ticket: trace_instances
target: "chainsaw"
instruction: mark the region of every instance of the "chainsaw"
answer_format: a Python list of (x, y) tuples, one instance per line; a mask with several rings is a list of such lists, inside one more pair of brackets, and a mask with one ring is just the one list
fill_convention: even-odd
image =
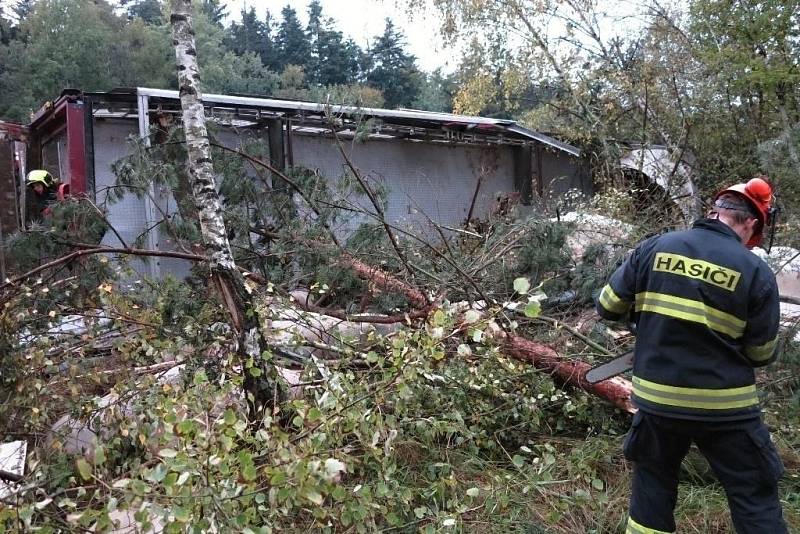
[[(597, 365), (588, 370), (583, 378), (590, 384), (594, 384), (617, 376), (633, 368), (634, 358), (634, 351), (632, 349), (618, 355), (610, 361)], [(633, 319), (632, 313), (631, 318), (628, 324), (628, 329), (635, 335), (637, 331), (636, 323)]]
[(588, 370), (583, 378), (590, 384), (595, 384), (619, 375), (633, 368), (634, 358), (634, 351), (630, 350), (623, 353), (611, 360), (602, 364), (596, 366)]

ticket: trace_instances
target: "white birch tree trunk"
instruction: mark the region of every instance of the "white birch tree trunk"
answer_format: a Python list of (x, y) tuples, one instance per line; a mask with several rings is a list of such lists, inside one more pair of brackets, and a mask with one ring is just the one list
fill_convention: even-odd
[(175, 48), (179, 90), (186, 143), (189, 179), (199, 219), (203, 244), (211, 260), (210, 265), (214, 282), (231, 317), (232, 326), (239, 338), (239, 355), (243, 362), (251, 361), (263, 373), (256, 379), (245, 368), (245, 388), (251, 408), (251, 417), (258, 417), (265, 405), (276, 399), (283, 399), (282, 390), (274, 365), (263, 361), (261, 355), (268, 348), (259, 328), (258, 317), (253, 306), (252, 299), (245, 287), (243, 277), (236, 267), (227, 236), (220, 199), (216, 187), (211, 148), (207, 132), (200, 82), (200, 75), (191, 16), (191, 0), (171, 0), (171, 19), (173, 42)]

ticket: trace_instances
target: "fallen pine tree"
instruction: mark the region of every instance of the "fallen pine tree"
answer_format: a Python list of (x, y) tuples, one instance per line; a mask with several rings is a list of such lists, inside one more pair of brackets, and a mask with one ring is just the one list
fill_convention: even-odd
[[(592, 366), (584, 362), (563, 358), (552, 348), (517, 335), (500, 332), (498, 336), (500, 340), (500, 345), (505, 353), (519, 360), (531, 363), (540, 369), (552, 372), (562, 383), (583, 389), (610, 402), (622, 410), (632, 414), (636, 411), (631, 401), (632, 385), (628, 380), (618, 377), (595, 384), (589, 384), (583, 377)], [(420, 297), (420, 292), (402, 281), (395, 278), (374, 268), (366, 268), (360, 263), (349, 263), (360, 276), (388, 290), (399, 290), (408, 296), (410, 301), (423, 305), (426, 301)]]

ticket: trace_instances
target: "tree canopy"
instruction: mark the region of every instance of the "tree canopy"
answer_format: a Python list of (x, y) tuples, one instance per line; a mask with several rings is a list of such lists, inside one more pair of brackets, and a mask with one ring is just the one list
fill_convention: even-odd
[[(218, 0), (195, 1), (195, 29), (205, 88), (209, 91), (271, 95), (299, 98), (323, 98), (326, 94), (355, 95), (355, 103), (366, 98), (369, 105), (409, 105), (420, 97), (422, 75), (412, 57), (403, 50), (402, 36), (396, 30), (375, 38), (375, 49), (362, 50), (353, 39), (346, 38), (316, 0), (309, 2), (309, 23), (304, 26), (297, 12), (287, 4), (277, 20), (269, 11), (262, 18), (253, 7), (244, 9), (229, 21), (226, 6)], [(89, 90), (107, 90), (122, 86), (147, 86), (159, 88), (175, 88), (168, 13), (164, 0), (131, 0), (86, 2), (81, 0), (22, 0), (0, 9), (0, 118), (24, 120), (30, 113), (68, 87)], [(429, 94), (440, 86), (431, 85), (426, 98), (449, 110), (448, 93)]]
[[(604, 177), (614, 179), (613, 163), (619, 158), (620, 142), (665, 145), (677, 156), (691, 152), (701, 185), (707, 190), (764, 171), (787, 183), (781, 189), (786, 200), (796, 201), (793, 184), (800, 184), (797, 139), (800, 135), (800, 0), (757, 2), (753, 0), (693, 0), (680, 6), (666, 6), (658, 0), (643, 0), (635, 5), (616, 6), (598, 0), (545, 2), (534, 0), (410, 0), (409, 16), (420, 16), (422, 5), (432, 5), (442, 22), (443, 42), (460, 44), (462, 55), (454, 74), (423, 73), (407, 49), (403, 33), (388, 19), (383, 32), (371, 38), (363, 49), (341, 31), (319, 1), (311, 0), (304, 14), (287, 5), (278, 13), (261, 14), (252, 6), (230, 16), (220, 0), (195, 1), (197, 41), (207, 90), (323, 100), (335, 97), (347, 102), (394, 107), (400, 106), (511, 118), (589, 149)], [(166, 12), (163, 0), (82, 1), (78, 0), (18, 0), (0, 9), (0, 117), (20, 120), (66, 87), (105, 91), (118, 86), (175, 87)]]
[[(733, 0), (692, 0), (680, 7), (649, 0), (623, 6), (597, 0), (545, 2), (534, 0), (431, 0), (442, 21), (442, 34), (451, 40), (469, 42), (456, 75), (457, 89), (453, 102), (457, 111), (515, 118), (534, 128), (555, 133), (593, 150), (596, 155), (615, 160), (619, 142), (666, 145), (677, 155), (691, 152), (701, 185), (712, 190), (720, 184), (749, 177), (758, 172), (782, 171), (774, 178), (785, 181), (783, 194), (791, 197), (800, 179), (796, 141), (800, 116), (800, 39), (800, 1)], [(414, 15), (426, 2), (410, 1), (409, 14)]]
[(382, 91), (388, 107), (403, 106), (410, 106), (415, 101), (420, 89), (420, 73), (415, 64), (415, 58), (404, 51), (404, 35), (397, 30), (390, 19), (386, 19), (384, 32), (375, 42), (374, 46), (370, 50), (370, 55), (372, 66), (367, 77), (368, 84)]

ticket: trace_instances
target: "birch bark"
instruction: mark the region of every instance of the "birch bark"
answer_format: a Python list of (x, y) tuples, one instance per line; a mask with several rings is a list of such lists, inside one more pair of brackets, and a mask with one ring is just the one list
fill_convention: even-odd
[(200, 75), (191, 16), (191, 0), (171, 0), (171, 19), (173, 42), (175, 49), (182, 118), (186, 141), (188, 174), (199, 219), (203, 244), (211, 260), (210, 265), (212, 279), (231, 317), (232, 326), (239, 339), (239, 356), (243, 363), (250, 362), (262, 371), (257, 379), (245, 368), (245, 390), (251, 409), (251, 419), (261, 416), (264, 406), (276, 399), (283, 399), (283, 391), (275, 367), (263, 359), (262, 355), (268, 348), (259, 327), (258, 318), (250, 295), (245, 287), (243, 276), (237, 269), (230, 247), (222, 214), (221, 202), (217, 191), (210, 143), (208, 138), (201, 90)]

